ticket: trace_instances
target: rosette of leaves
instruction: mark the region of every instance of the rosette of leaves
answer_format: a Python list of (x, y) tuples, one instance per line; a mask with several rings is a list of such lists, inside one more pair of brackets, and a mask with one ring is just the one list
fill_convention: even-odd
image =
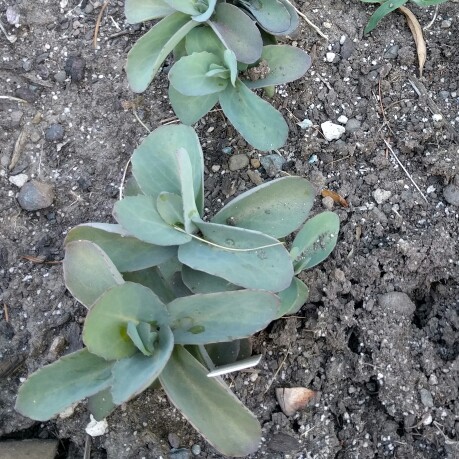
[[(308, 181), (298, 177), (286, 177), (264, 184), (239, 196), (208, 221), (203, 221), (203, 155), (195, 132), (187, 125), (161, 127), (147, 137), (132, 157), (133, 178), (124, 198), (115, 204), (114, 213), (117, 224), (84, 224), (71, 229), (65, 241), (64, 277), (67, 288), (88, 310), (83, 330), (84, 349), (70, 354), (32, 374), (19, 390), (16, 407), (20, 413), (37, 420), (47, 420), (79, 400), (88, 398), (88, 408), (96, 419), (103, 419), (118, 405), (124, 403), (158, 381), (171, 401), (209, 442), (227, 456), (245, 456), (257, 450), (261, 437), (261, 429), (257, 420), (230, 391), (221, 379), (206, 377), (213, 364), (229, 363), (249, 354), (246, 338), (265, 327), (271, 321), (285, 314), (296, 312), (306, 300), (308, 293), (306, 285), (293, 275), (322, 262), (335, 246), (339, 225), (337, 216), (329, 211), (319, 214), (305, 222), (312, 205), (314, 191)], [(301, 227), (292, 243), (290, 251), (279, 240)]]
[[(380, 5), (372, 15), (364, 31), (366, 33), (370, 33), (386, 15), (392, 12), (405, 5), (409, 0), (361, 0), (362, 2), (367, 3), (379, 3)], [(417, 5), (422, 7), (426, 7), (440, 4), (445, 2), (448, 0), (410, 0)]]

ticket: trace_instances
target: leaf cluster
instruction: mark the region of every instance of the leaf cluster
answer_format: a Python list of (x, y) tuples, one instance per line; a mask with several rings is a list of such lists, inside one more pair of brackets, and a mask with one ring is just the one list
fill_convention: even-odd
[(362, 2), (367, 3), (379, 3), (380, 5), (372, 15), (364, 31), (366, 34), (371, 32), (385, 16), (403, 6), (410, 1), (421, 7), (427, 7), (440, 4), (445, 2), (448, 0), (361, 0)]
[[(83, 398), (89, 398), (88, 406), (96, 419), (103, 419), (117, 406), (127, 401), (158, 381), (170, 399), (198, 431), (221, 452), (229, 456), (244, 456), (258, 449), (261, 433), (258, 421), (236, 398), (219, 378), (207, 378), (207, 372), (216, 364), (228, 363), (247, 354), (247, 338), (284, 314), (294, 313), (307, 301), (308, 287), (294, 275), (319, 263), (328, 256), (336, 244), (339, 222), (335, 213), (323, 212), (306, 221), (313, 203), (314, 189), (307, 180), (297, 177), (281, 178), (252, 189), (233, 200), (208, 221), (204, 221), (203, 156), (197, 136), (191, 127), (178, 125), (161, 127), (149, 135), (134, 153), (132, 159), (133, 176), (125, 197), (115, 204), (113, 214), (118, 224), (93, 223), (77, 226), (68, 233), (65, 243), (64, 276), (67, 288), (88, 310), (83, 330), (84, 349), (68, 355), (34, 373), (20, 388), (16, 406), (18, 411), (32, 419), (47, 420)], [(289, 250), (281, 239), (298, 230)]]
[(297, 13), (288, 0), (242, 0), (231, 2), (211, 0), (126, 0), (125, 11), (128, 22), (132, 23), (163, 18), (135, 43), (128, 55), (126, 70), (130, 86), (136, 92), (143, 92), (149, 85), (167, 56), (173, 51), (176, 61), (169, 73), (169, 96), (172, 107), (181, 122), (190, 125), (195, 123), (218, 103), (229, 120), (247, 141), (256, 148), (264, 151), (279, 148), (285, 143), (288, 133), (288, 126), (280, 113), (251, 90), (261, 88), (271, 89), (276, 85), (287, 83), (300, 78), (311, 66), (311, 59), (305, 52), (292, 46), (276, 44), (276, 36), (290, 34), (298, 25)]

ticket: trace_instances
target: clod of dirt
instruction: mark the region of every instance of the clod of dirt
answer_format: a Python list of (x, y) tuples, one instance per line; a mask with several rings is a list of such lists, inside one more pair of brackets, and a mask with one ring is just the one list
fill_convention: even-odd
[(31, 211), (35, 211), (49, 207), (53, 202), (55, 196), (52, 186), (46, 183), (33, 180), (24, 185), (21, 189), (18, 195), (18, 200), (19, 204), (24, 210)]
[(446, 186), (443, 191), (443, 195), (446, 201), (450, 204), (455, 206), (459, 206), (459, 187), (453, 184), (449, 184), (451, 185)]
[(65, 64), (64, 69), (67, 74), (71, 77), (72, 82), (78, 82), (83, 80), (86, 66), (86, 61), (82, 57), (76, 56), (69, 56)]
[(268, 447), (272, 450), (278, 452), (294, 452), (300, 450), (300, 445), (299, 441), (291, 436), (281, 432), (274, 435), (270, 441), (269, 440)]
[(64, 129), (62, 125), (60, 124), (53, 124), (46, 129), (45, 134), (45, 139), (48, 141), (61, 141), (64, 137)]
[(409, 316), (415, 312), (416, 308), (415, 304), (411, 301), (407, 294), (400, 292), (391, 292), (384, 294), (379, 297), (379, 306), (383, 309), (394, 311), (402, 315)]
[(305, 408), (309, 403), (317, 394), (317, 392), (303, 387), (296, 387), (292, 388), (276, 388), (276, 397), (280, 406), (282, 410), (286, 416), (291, 416), (300, 410)]

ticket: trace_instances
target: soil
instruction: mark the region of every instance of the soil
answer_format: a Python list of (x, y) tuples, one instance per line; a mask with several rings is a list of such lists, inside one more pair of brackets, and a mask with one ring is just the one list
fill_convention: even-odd
[[(254, 339), (254, 351), (264, 355), (256, 373), (239, 373), (227, 379), (234, 391), (257, 415), (263, 427), (263, 443), (253, 458), (459, 458), (459, 338), (459, 238), (459, 171), (458, 2), (443, 3), (433, 24), (425, 33), (428, 53), (423, 76), (417, 80), (428, 90), (419, 96), (408, 79), (418, 74), (416, 51), (411, 33), (402, 14), (392, 13), (367, 37), (362, 33), (374, 6), (351, 0), (298, 1), (296, 5), (328, 35), (328, 42), (303, 22), (292, 42), (312, 54), (313, 66), (303, 79), (279, 89), (272, 102), (287, 118), (291, 129), (288, 143), (277, 152), (287, 161), (277, 175), (293, 174), (309, 178), (319, 190), (328, 189), (345, 198), (349, 207), (334, 203), (342, 224), (337, 248), (324, 263), (302, 276), (312, 291), (308, 302), (295, 317), (278, 320)], [(0, 95), (27, 99), (27, 104), (0, 97), (0, 438), (59, 438), (61, 458), (82, 458), (89, 415), (83, 402), (67, 417), (40, 424), (20, 416), (13, 408), (18, 385), (34, 370), (81, 346), (80, 334), (85, 311), (65, 290), (61, 268), (64, 235), (72, 226), (89, 221), (109, 222), (129, 156), (149, 130), (174, 119), (167, 97), (167, 64), (152, 86), (140, 96), (130, 92), (123, 68), (127, 52), (145, 28), (125, 24), (122, 1), (111, 0), (102, 14), (96, 51), (93, 46), (94, 29), (103, 3), (84, 0), (47, 1), (0, 0), (0, 18), (7, 33), (18, 38), (12, 43), (0, 35)], [(149, 390), (108, 417), (109, 431), (93, 440), (91, 458), (128, 459), (170, 457), (170, 433), (181, 448), (200, 445), (200, 458), (222, 457), (199, 436), (172, 406), (162, 391)], [(206, 159), (206, 207), (211, 214), (237, 194), (276, 174), (259, 167), (260, 152), (252, 150), (216, 110), (196, 124)], [(17, 203), (18, 188), (8, 179), (21, 173), (54, 186), (54, 205), (41, 211), (26, 212)], [(321, 392), (314, 404), (288, 418), (283, 414), (275, 396), (275, 388), (304, 387)], [(337, 141), (325, 141), (319, 125), (326, 121), (337, 122), (342, 114), (349, 119), (345, 134)], [(236, 171), (229, 171), (229, 152), (250, 156), (252, 164)], [(433, 18), (434, 8), (411, 7), (423, 27)], [(7, 21), (7, 7), (19, 13), (19, 27)], [(313, 212), (334, 205), (318, 195)], [(313, 127), (303, 130), (296, 124), (308, 118)], [(403, 292), (389, 305), (390, 292)], [(64, 128), (63, 137), (57, 128), (46, 130), (56, 123)]]

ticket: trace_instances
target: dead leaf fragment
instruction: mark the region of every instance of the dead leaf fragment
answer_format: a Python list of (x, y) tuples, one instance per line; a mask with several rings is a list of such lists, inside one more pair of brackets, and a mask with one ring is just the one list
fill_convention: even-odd
[(408, 25), (412, 33), (416, 45), (419, 65), (419, 69), (420, 77), (422, 77), (423, 70), (426, 59), (426, 42), (425, 42), (421, 26), (415, 15), (407, 8), (402, 6), (398, 8), (406, 17)]
[(334, 201), (347, 208), (349, 205), (347, 201), (342, 196), (335, 192), (327, 189), (321, 191), (322, 198), (323, 197), (331, 197)]
[(276, 388), (276, 396), (279, 404), (283, 412), (286, 416), (290, 416), (294, 414), (299, 410), (304, 409), (310, 402), (313, 399), (320, 393), (303, 387), (296, 387), (294, 388)]

